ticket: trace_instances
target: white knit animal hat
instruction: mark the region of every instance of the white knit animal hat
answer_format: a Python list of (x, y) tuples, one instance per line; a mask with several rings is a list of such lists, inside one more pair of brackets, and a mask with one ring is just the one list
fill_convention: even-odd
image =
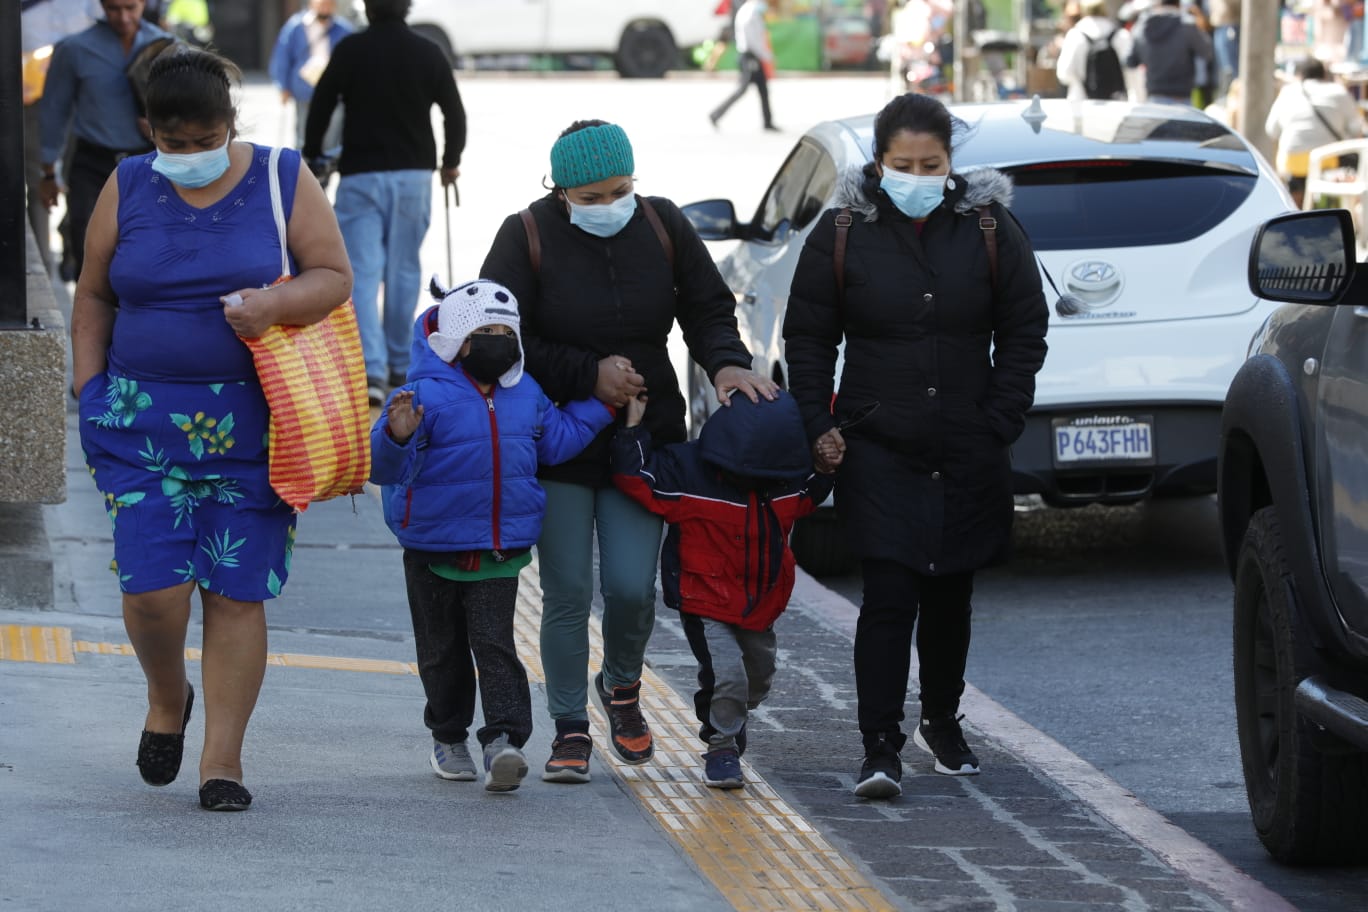
[(446, 290), (435, 275), (430, 279), (429, 292), (438, 303), (438, 330), (428, 334), (428, 344), (440, 359), (449, 363), (454, 361), (464, 343), (475, 329), (489, 324), (510, 327), (518, 336), (519, 360), (499, 378), (500, 385), (507, 388), (514, 385), (522, 378), (524, 355), (520, 331), (520, 321), (517, 300), (507, 288), (491, 280), (479, 279)]

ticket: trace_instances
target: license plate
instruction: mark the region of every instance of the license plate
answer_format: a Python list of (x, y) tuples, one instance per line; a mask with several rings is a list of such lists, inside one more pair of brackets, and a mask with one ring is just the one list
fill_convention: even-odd
[(1092, 465), (1110, 463), (1133, 465), (1138, 464), (1152, 464), (1154, 460), (1154, 430), (1151, 416), (1092, 415), (1053, 419), (1053, 457), (1056, 466)]

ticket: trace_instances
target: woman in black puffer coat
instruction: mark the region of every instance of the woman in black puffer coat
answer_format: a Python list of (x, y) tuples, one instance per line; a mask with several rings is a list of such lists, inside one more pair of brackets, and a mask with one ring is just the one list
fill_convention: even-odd
[[(819, 468), (839, 466), (835, 502), (853, 550), (861, 556), (865, 590), (855, 640), (855, 671), (865, 758), (855, 791), (862, 797), (887, 798), (900, 794), (902, 723), (914, 626), (920, 666), (921, 718), (914, 740), (934, 755), (936, 771), (956, 775), (978, 773), (978, 760), (965, 743), (957, 715), (969, 642), (973, 571), (1004, 560), (1013, 516), (1009, 447), (1021, 432), (1045, 355), (1048, 314), (1030, 242), (1006, 209), (1013, 186), (1004, 174), (986, 169), (957, 175), (951, 170), (952, 137), (967, 127), (930, 96), (907, 94), (891, 101), (875, 119), (874, 161), (847, 174), (835, 209), (825, 212), (806, 243), (793, 279), (784, 330), (790, 387), (802, 410)], [(841, 341), (846, 345), (839, 387), (833, 380)], [(842, 252), (837, 226), (849, 216)]]

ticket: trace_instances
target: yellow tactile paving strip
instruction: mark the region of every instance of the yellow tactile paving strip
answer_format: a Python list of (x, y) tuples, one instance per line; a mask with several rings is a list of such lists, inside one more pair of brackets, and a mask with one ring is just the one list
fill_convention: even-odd
[(34, 626), (0, 625), (0, 660), (50, 663), (73, 664), (75, 660), (70, 629), (62, 627), (40, 627)]
[[(607, 722), (591, 694), (590, 718), (600, 764), (609, 764), (633, 794), (738, 912), (776, 912), (780, 910), (890, 910), (897, 908), (748, 765), (743, 766), (747, 785), (741, 790), (715, 790), (704, 785), (696, 720), (692, 705), (647, 668), (643, 672), (642, 699), (656, 741), (653, 761), (637, 767), (621, 763), (609, 750)], [(0, 660), (73, 663), (75, 653), (134, 656), (131, 645), (74, 641), (67, 628), (0, 625)], [(539, 646), (541, 611), (538, 566), (535, 560), (520, 581), (514, 632), (519, 654), (533, 680), (544, 681)], [(416, 664), (392, 661), (271, 653), (267, 663), (285, 667), (416, 675)], [(602, 657), (602, 639), (598, 623), (590, 623), (591, 666), (598, 667)], [(186, 649), (187, 660), (200, 661), (200, 649)]]
[[(655, 740), (654, 760), (641, 766), (626, 765), (609, 755), (607, 722), (591, 694), (590, 719), (600, 761), (610, 763), (632, 792), (737, 910), (890, 910), (896, 908), (795, 810), (780, 798), (749, 765), (744, 765), (746, 788), (726, 791), (707, 788), (703, 781), (696, 717), (692, 706), (647, 668), (642, 677), (642, 700)], [(537, 680), (545, 680), (539, 657), (540, 605), (538, 567), (535, 562), (523, 575), (514, 629), (520, 657)], [(597, 624), (590, 624), (591, 667), (599, 666), (602, 656), (602, 638)]]

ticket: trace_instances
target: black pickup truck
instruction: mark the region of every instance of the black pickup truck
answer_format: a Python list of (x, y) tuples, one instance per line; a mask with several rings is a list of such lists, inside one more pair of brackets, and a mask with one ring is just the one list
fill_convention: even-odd
[(1250, 251), (1249, 284), (1258, 297), (1283, 302), (1252, 340), (1247, 360), (1230, 386), (1223, 410), (1218, 499), (1227, 563), (1234, 582), (1234, 694), (1240, 749), (1248, 799), (1259, 838), (1273, 857), (1288, 864), (1350, 864), (1368, 861), (1368, 264), (1356, 264), (1354, 226), (1347, 210), (1321, 210), (1277, 217), (1263, 224)]

